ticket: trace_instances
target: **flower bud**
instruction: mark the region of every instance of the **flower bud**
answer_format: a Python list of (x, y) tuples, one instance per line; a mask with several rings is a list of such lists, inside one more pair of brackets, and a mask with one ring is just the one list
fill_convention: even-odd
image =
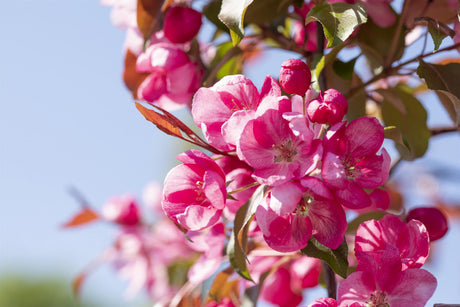
[(279, 81), (281, 86), (286, 93), (291, 94), (296, 94), (302, 96), (304, 96), (310, 85), (311, 81), (311, 74), (310, 70), (306, 64), (302, 61), (297, 59), (288, 59), (281, 64), (281, 69), (279, 77)]
[(201, 13), (193, 9), (188, 7), (178, 6), (171, 6), (168, 10), (165, 16), (164, 23), (163, 31), (166, 38), (173, 43), (184, 43), (189, 41), (193, 39), (198, 33), (202, 24), (202, 18)]
[(431, 242), (439, 239), (443, 237), (446, 233), (448, 229), (448, 225), (446, 216), (437, 208), (433, 207), (421, 207), (410, 210), (406, 217), (406, 221), (410, 221), (412, 219), (418, 220), (424, 224), (428, 231), (430, 238)]
[(311, 101), (308, 105), (307, 110), (307, 114), (309, 118), (312, 122), (323, 124), (328, 124), (333, 125), (341, 121), (346, 113), (348, 112), (348, 104), (346, 98), (338, 91), (334, 89), (328, 89), (321, 95), (317, 98)]
[(102, 214), (105, 219), (109, 221), (114, 222), (126, 226), (132, 226), (138, 224), (140, 220), (138, 207), (136, 201), (134, 197), (129, 195), (124, 195), (126, 196), (113, 197), (108, 200), (104, 205), (102, 209)]

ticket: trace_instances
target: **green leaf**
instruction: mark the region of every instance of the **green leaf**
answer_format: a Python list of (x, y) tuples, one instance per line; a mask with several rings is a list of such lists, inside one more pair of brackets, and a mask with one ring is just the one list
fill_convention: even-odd
[(348, 277), (347, 276), (348, 262), (347, 258), (348, 256), (348, 248), (345, 238), (340, 246), (336, 249), (331, 249), (325, 246), (320, 243), (312, 236), (306, 247), (300, 250), (302, 253), (308, 256), (316, 258), (323, 260), (328, 263), (335, 273), (344, 278)]
[(451, 63), (444, 65), (438, 65), (425, 62), (420, 59), (420, 64), (417, 70), (419, 77), (424, 79), (430, 89), (434, 90), (440, 99), (442, 104), (446, 109), (454, 123), (458, 125), (460, 122), (460, 88), (459, 84), (460, 76), (460, 63)]
[(323, 25), (324, 33), (328, 41), (327, 47), (333, 47), (341, 44), (351, 35), (358, 25), (365, 23), (367, 20), (367, 14), (364, 8), (361, 4), (333, 3), (332, 4), (320, 5), (313, 7), (306, 17), (306, 24), (316, 20), (320, 22)]
[(312, 69), (312, 78), (313, 76), (312, 82), (318, 83), (317, 81), (319, 77), (320, 74), (324, 68), (332, 62), (336, 60), (338, 54), (345, 46), (346, 45), (341, 45), (334, 48), (328, 53), (324, 55), (313, 65), (314, 69), (313, 71)]
[(291, 2), (290, 0), (254, 0), (252, 4), (248, 8), (244, 18), (245, 24), (259, 24), (270, 23), (274, 21), (283, 15), (287, 14), (288, 9)]
[(360, 224), (366, 221), (374, 219), (379, 220), (384, 217), (387, 213), (384, 211), (370, 211), (372, 212), (367, 212), (360, 215), (350, 222), (347, 227), (346, 234), (352, 235), (356, 235), (356, 232)]
[(379, 89), (375, 91), (383, 96), (382, 111), (382, 116), (386, 126), (395, 126), (399, 130), (388, 131), (387, 134), (400, 132), (400, 140), (397, 134), (392, 136), (392, 139), (395, 140), (395, 145), (402, 158), (406, 160), (413, 160), (424, 155), (428, 147), (429, 139), (431, 135), (426, 123), (427, 119), (427, 112), (419, 101), (412, 95), (406, 92), (399, 87), (389, 89)]
[(346, 80), (351, 80), (354, 72), (354, 66), (356, 62), (357, 58), (355, 58), (347, 62), (343, 62), (339, 60), (334, 61), (332, 67), (336, 74), (342, 78)]
[(241, 40), (244, 36), (244, 31), (243, 22), (245, 13), (248, 7), (254, 0), (222, 0), (222, 4), (220, 12), (218, 18), (229, 28), (232, 41), (234, 46), (238, 45)]
[(430, 17), (419, 17), (415, 18), (415, 23), (427, 23), (428, 29), (429, 32), (433, 40), (434, 46), (434, 52), (438, 50), (442, 42), (447, 36), (454, 37), (455, 33), (455, 31), (450, 28), (449, 27), (449, 26), (441, 22)]
[[(384, 63), (392, 62), (399, 59), (403, 54), (405, 49), (404, 32), (400, 34), (397, 44), (396, 51), (392, 57), (392, 59), (389, 59), (392, 42), (398, 30), (398, 20), (392, 26), (385, 28), (378, 27), (371, 19), (366, 24), (362, 25), (359, 30), (355, 39), (363, 53), (366, 57), (372, 71), (376, 74), (380, 72)], [(405, 27), (400, 31), (405, 31)]]
[(229, 240), (227, 247), (227, 254), (229, 257), (230, 262), (232, 266), (239, 275), (245, 279), (253, 281), (249, 273), (246, 262), (247, 258), (244, 250), (246, 246), (248, 226), (247, 228), (244, 224), (247, 211), (249, 206), (249, 202), (239, 208), (235, 216), (234, 227), (233, 231)]
[(244, 293), (241, 306), (244, 307), (255, 307), (257, 306), (258, 298), (264, 282), (268, 275), (272, 273), (272, 270), (269, 270), (260, 275), (259, 282), (259, 283), (253, 286), (246, 289)]

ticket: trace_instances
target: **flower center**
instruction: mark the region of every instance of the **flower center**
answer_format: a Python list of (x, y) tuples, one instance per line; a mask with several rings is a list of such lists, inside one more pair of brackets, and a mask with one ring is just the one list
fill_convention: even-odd
[(281, 144), (276, 145), (272, 145), (274, 149), (278, 150), (277, 151), (274, 157), (274, 162), (284, 162), (282, 161), (288, 162), (292, 162), (293, 158), (297, 155), (296, 146), (290, 139)]
[(391, 306), (387, 303), (386, 295), (387, 296), (385, 292), (379, 290), (375, 290), (370, 296), (368, 300), (366, 302), (366, 307), (387, 307)]
[(298, 204), (295, 210), (295, 215), (302, 216), (307, 216), (308, 214), (309, 204), (313, 202), (313, 198), (307, 195), (304, 195)]
[(204, 182), (202, 181), (197, 181), (196, 184), (196, 190), (195, 188), (196, 196), (196, 201), (198, 202), (202, 202), (205, 198), (204, 192), (203, 190), (203, 186)]

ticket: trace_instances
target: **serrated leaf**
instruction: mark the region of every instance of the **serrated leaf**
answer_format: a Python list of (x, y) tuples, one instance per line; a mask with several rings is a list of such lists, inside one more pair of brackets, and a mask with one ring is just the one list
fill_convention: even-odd
[(395, 142), (395, 145), (403, 159), (408, 160), (413, 160), (424, 155), (428, 147), (429, 140), (431, 133), (427, 126), (427, 113), (422, 104), (412, 95), (404, 91), (398, 87), (390, 89), (380, 89), (375, 91), (384, 97), (382, 105), (382, 116), (386, 126), (395, 126), (401, 132), (401, 141)]
[(73, 227), (80, 226), (93, 222), (99, 219), (99, 218), (98, 214), (89, 208), (85, 206), (82, 210), (75, 215), (68, 221), (61, 226), (64, 228), (69, 228)]
[(428, 87), (436, 92), (442, 103), (446, 109), (454, 123), (458, 125), (460, 122), (460, 88), (459, 84), (460, 76), (460, 63), (449, 63), (444, 65), (440, 65), (428, 63), (420, 59), (419, 61), (420, 65), (417, 69), (417, 73), (419, 77), (424, 79)]
[(244, 17), (246, 11), (248, 7), (254, 0), (223, 0), (220, 12), (218, 18), (227, 26), (230, 31), (231, 38), (234, 46), (238, 45), (241, 40), (244, 36), (244, 29), (243, 25)]
[(306, 18), (306, 24), (316, 20), (320, 22), (323, 25), (324, 33), (328, 41), (327, 47), (333, 47), (342, 44), (353, 32), (359, 25), (367, 22), (367, 14), (363, 5), (359, 4), (337, 3), (331, 3), (333, 4), (317, 5), (311, 9)]
[[(235, 271), (242, 277), (248, 280), (253, 281), (249, 273), (246, 262), (247, 261), (247, 257), (244, 250), (246, 245), (244, 232), (247, 234), (247, 227), (244, 227), (244, 222), (247, 211), (249, 205), (249, 201), (247, 203), (240, 207), (237, 212), (235, 216), (234, 224), (234, 228), (230, 237), (227, 247), (227, 254), (229, 257), (230, 262)], [(240, 239), (244, 239), (241, 242)]]
[(381, 219), (381, 218), (387, 214), (385, 211), (370, 211), (372, 212), (368, 212), (361, 214), (348, 224), (346, 232), (346, 234), (353, 235), (355, 235), (358, 228), (360, 224), (366, 221), (374, 219), (377, 220)]
[(454, 37), (455, 33), (455, 31), (453, 30), (447, 25), (441, 22), (430, 17), (419, 17), (415, 18), (415, 23), (427, 23), (428, 30), (433, 40), (434, 46), (434, 51), (438, 50), (442, 42), (447, 36)]
[(154, 124), (159, 129), (169, 135), (172, 135), (177, 137), (181, 137), (181, 133), (179, 128), (175, 122), (166, 116), (155, 111), (151, 109), (146, 108), (139, 103), (135, 102), (136, 107), (146, 119)]
[(348, 246), (345, 239), (340, 246), (336, 249), (331, 249), (325, 246), (320, 243), (312, 236), (306, 247), (300, 250), (302, 253), (308, 256), (323, 260), (332, 268), (335, 273), (344, 278), (348, 277), (347, 276), (348, 262)]

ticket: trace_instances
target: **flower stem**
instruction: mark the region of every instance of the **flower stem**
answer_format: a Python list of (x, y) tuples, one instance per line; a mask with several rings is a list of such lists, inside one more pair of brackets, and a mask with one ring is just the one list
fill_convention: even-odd
[(322, 261), (322, 265), (324, 273), (326, 285), (328, 293), (328, 297), (330, 298), (337, 299), (337, 281), (335, 275), (335, 274), (330, 266), (324, 261)]

